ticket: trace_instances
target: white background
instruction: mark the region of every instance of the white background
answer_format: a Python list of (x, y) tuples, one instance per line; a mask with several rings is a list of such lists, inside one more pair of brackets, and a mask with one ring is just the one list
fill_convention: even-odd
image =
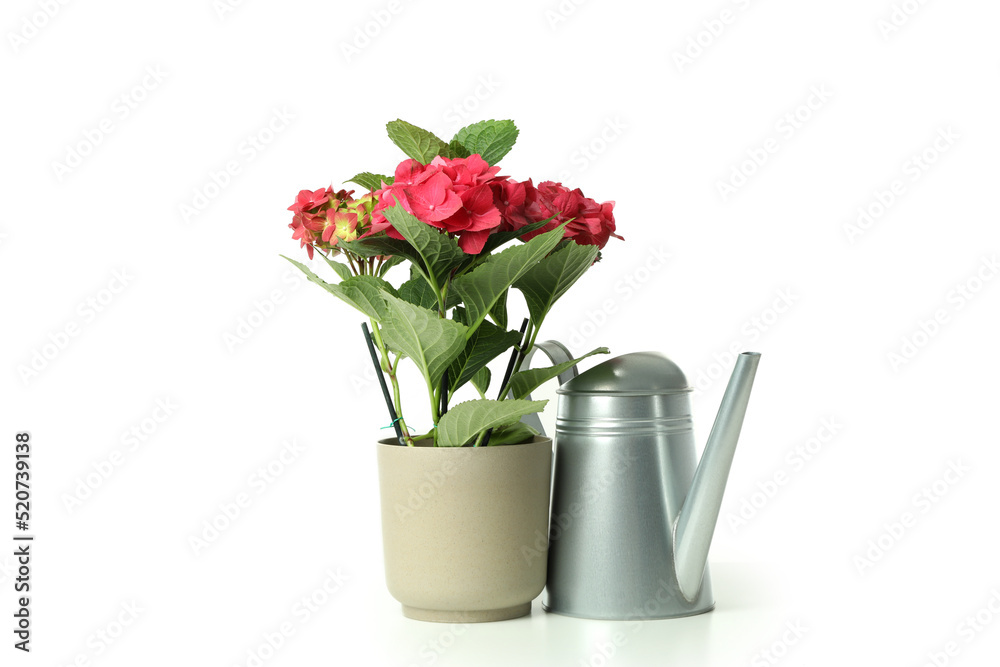
[[(266, 636), (288, 621), (295, 631), (264, 665), (927, 664), (983, 665), (1000, 653), (1000, 593), (996, 419), (998, 311), (996, 178), (1000, 6), (987, 0), (954, 2), (873, 1), (606, 2), (263, 2), (9, 2), (3, 8), (0, 242), (2, 335), (3, 541), (13, 533), (12, 458), (14, 431), (30, 429), (34, 443), (33, 652), (12, 650), (12, 547), (1, 550), (3, 665), (251, 665)], [(302, 258), (286, 226), (295, 192), (339, 183), (361, 169), (389, 173), (403, 156), (385, 137), (384, 122), (399, 117), (447, 136), (464, 123), (490, 118), (514, 118), (521, 141), (502, 163), (505, 175), (571, 183), (598, 200), (613, 199), (622, 242), (611, 240), (601, 261), (556, 308), (541, 337), (565, 340), (576, 353), (607, 344), (615, 354), (652, 348), (672, 357), (702, 389), (694, 401), (699, 438), (706, 437), (736, 347), (764, 353), (711, 554), (717, 609), (707, 616), (630, 626), (547, 616), (537, 600), (531, 618), (458, 629), (404, 619), (383, 585), (374, 444), (388, 418), (368, 368), (355, 312), (298, 277), (278, 253)], [(194, 538), (243, 492), (251, 502), (196, 554)], [(294, 606), (322, 586), (329, 571), (345, 580), (307, 619)], [(269, 484), (254, 476), (293, 440), (301, 450)], [(405, 396), (412, 424), (428, 427), (419, 392)], [(859, 207), (873, 214), (857, 227)]]

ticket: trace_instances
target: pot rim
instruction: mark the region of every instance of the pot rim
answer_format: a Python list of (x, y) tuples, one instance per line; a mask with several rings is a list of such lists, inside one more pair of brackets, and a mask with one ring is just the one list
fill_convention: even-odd
[(432, 439), (428, 438), (423, 440), (415, 441), (418, 443), (413, 447), (401, 445), (395, 437), (381, 439), (377, 441), (377, 446), (398, 447), (406, 449), (421, 450), (461, 451), (466, 450), (484, 450), (495, 449), (505, 447), (516, 447), (520, 446), (541, 444), (552, 441), (552, 437), (540, 435), (535, 435), (532, 439), (526, 442), (513, 444), (489, 445), (486, 447), (436, 447), (425, 444), (418, 444), (424, 442), (432, 442)]

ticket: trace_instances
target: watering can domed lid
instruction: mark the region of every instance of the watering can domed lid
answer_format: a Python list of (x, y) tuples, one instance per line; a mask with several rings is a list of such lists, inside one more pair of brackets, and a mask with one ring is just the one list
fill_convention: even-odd
[(584, 372), (562, 385), (558, 390), (558, 394), (581, 393), (640, 394), (655, 394), (691, 391), (687, 378), (678, 366), (661, 353), (655, 352), (637, 352), (623, 355), (604, 362)]

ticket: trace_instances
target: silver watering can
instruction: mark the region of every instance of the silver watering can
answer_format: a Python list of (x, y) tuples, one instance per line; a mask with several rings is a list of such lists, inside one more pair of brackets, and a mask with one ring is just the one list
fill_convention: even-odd
[[(561, 376), (556, 415), (555, 456), (545, 608), (549, 611), (577, 617), (625, 620), (679, 617), (706, 612), (714, 608), (707, 557), (760, 355), (754, 351), (740, 354), (700, 462), (696, 461), (690, 406), (691, 387), (677, 365), (656, 352), (638, 352), (608, 360), (577, 376), (575, 367)], [(557, 364), (571, 358), (565, 347), (553, 341), (535, 346)], [(525, 420), (541, 432), (536, 414)]]

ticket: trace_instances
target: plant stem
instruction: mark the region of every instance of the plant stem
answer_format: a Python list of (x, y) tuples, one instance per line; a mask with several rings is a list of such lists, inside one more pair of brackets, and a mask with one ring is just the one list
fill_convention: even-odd
[[(433, 416), (435, 426), (438, 422), (439, 418), (447, 412), (448, 390), (448, 382), (447, 371), (445, 371), (441, 381), (441, 386), (435, 389), (432, 399), (433, 406), (436, 410)], [(447, 303), (447, 294), (450, 286), (451, 276), (449, 275), (438, 294), (438, 313), (440, 319), (447, 319), (446, 305)]]
[(446, 280), (444, 285), (438, 293), (438, 310), (440, 318), (447, 318), (446, 308), (447, 300), (447, 295), (451, 280), (451, 275)]
[(353, 275), (358, 275), (356, 267), (351, 257), (350, 253), (343, 253), (348, 262), (349, 267)]
[(398, 357), (392, 364), (388, 373), (393, 390), (393, 399), (397, 414), (398, 421), (408, 445), (413, 447), (413, 440), (409, 432), (404, 419), (402, 416), (401, 397), (398, 381), (396, 375), (396, 366), (399, 359)]
[(439, 417), (440, 389), (433, 387), (428, 381), (427, 385), (428, 391), (430, 395), (431, 411), (433, 425), (432, 430), (434, 434), (434, 445), (437, 446), (437, 434), (436, 427), (438, 423)]
[(388, 376), (393, 390), (393, 401), (397, 416), (398, 422), (408, 446), (414, 446), (413, 439), (408, 430), (403, 414), (401, 403), (401, 397), (399, 385), (396, 373), (399, 356), (394, 362), (390, 361), (389, 354), (382, 339), (380, 329), (375, 321), (371, 320), (373, 338), (380, 353), (380, 359), (382, 368)]

